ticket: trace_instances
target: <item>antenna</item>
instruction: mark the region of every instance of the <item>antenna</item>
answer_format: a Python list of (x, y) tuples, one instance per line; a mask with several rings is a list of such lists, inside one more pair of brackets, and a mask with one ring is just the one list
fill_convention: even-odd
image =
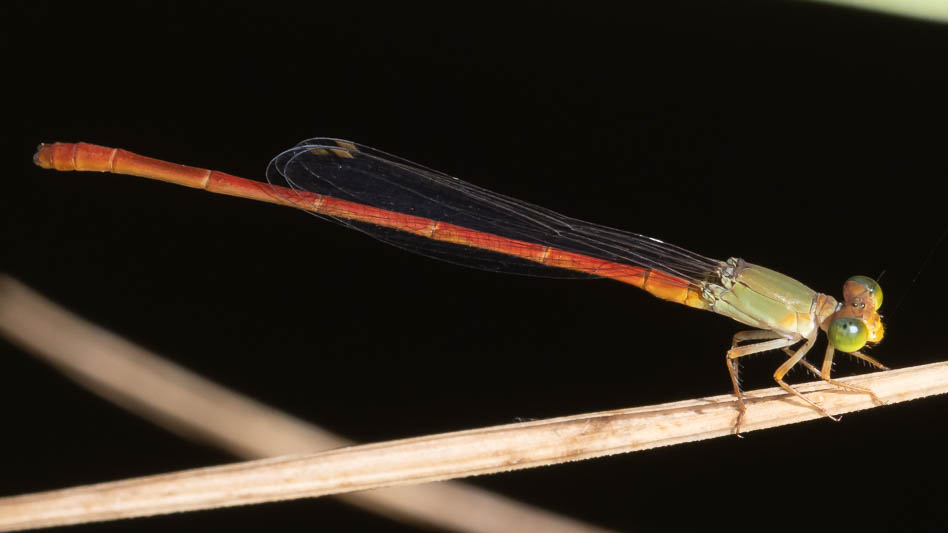
[[(922, 272), (934, 256), (936, 251), (948, 235), (948, 225), (947, 224), (940, 236), (923, 261), (911, 282), (908, 289), (904, 293), (892, 311), (891, 316), (895, 313), (910, 294)], [(883, 274), (886, 272), (883, 269)]]

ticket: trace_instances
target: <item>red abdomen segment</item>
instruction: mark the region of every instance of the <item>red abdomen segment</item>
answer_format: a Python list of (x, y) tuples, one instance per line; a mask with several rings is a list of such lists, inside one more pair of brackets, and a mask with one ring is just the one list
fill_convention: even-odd
[(223, 194), (294, 207), (335, 218), (368, 223), (405, 232), (425, 238), (476, 248), (519, 258), (552, 267), (570, 270), (612, 279), (638, 287), (662, 299), (701, 309), (709, 309), (709, 305), (701, 296), (701, 292), (687, 280), (655, 269), (624, 264), (475, 230), (457, 225), (379, 208), (323, 195), (290, 189), (214, 171), (177, 164), (143, 156), (123, 150), (84, 143), (55, 143), (40, 145), (33, 161), (40, 167), (64, 171), (95, 171), (144, 177)]

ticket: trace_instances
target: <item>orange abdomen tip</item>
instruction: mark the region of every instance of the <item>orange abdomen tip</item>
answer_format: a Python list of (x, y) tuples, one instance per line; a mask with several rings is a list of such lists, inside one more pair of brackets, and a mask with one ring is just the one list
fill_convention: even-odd
[(112, 170), (112, 160), (116, 152), (116, 149), (85, 143), (61, 143), (57, 142), (50, 144), (40, 144), (33, 158), (33, 163), (43, 168), (64, 171), (71, 171), (75, 170), (108, 172)]

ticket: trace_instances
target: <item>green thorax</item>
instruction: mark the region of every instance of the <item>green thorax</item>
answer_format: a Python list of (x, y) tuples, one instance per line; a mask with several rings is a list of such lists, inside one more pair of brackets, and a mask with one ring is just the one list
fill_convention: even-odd
[(750, 264), (738, 258), (729, 258), (719, 273), (719, 278), (707, 284), (705, 288), (706, 297), (711, 301), (712, 310), (717, 313), (754, 327), (790, 334), (804, 333), (801, 329), (800, 318), (812, 316), (818, 293), (796, 280), (772, 270), (756, 265)]

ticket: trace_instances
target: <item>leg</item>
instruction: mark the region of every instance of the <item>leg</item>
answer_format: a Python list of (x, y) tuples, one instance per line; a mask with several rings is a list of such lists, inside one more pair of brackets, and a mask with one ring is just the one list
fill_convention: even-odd
[[(800, 359), (799, 363), (805, 366), (809, 370), (817, 377), (822, 378), (821, 371), (814, 366), (805, 359)], [(789, 348), (784, 348), (783, 350), (788, 356), (792, 358), (795, 354), (793, 350)]]
[[(845, 390), (863, 393), (870, 395), (874, 401), (881, 405), (886, 404), (879, 398), (870, 389), (842, 383), (831, 378), (832, 362), (835, 350), (831, 343), (827, 348), (822, 367), (821, 378), (828, 383)], [(874, 359), (859, 353), (860, 358), (867, 360), (883, 368), (887, 368)], [(852, 352), (853, 356), (859, 352)]]
[[(741, 398), (739, 376), (739, 366), (737, 361), (732, 361), (731, 353), (735, 351), (739, 343), (752, 340), (767, 340), (783, 338), (782, 336), (771, 330), (747, 330), (736, 333), (733, 337), (732, 345), (728, 353), (728, 357), (727, 361), (733, 384), (735, 388), (735, 393), (738, 397), (740, 406), (743, 411), (743, 404)], [(755, 353), (757, 351), (751, 351), (739, 355), (735, 355), (734, 358)], [(790, 348), (784, 348), (785, 351)]]
[(732, 349), (736, 347), (741, 342), (752, 340), (767, 340), (780, 338), (784, 338), (783, 336), (771, 330), (747, 330), (736, 333), (733, 337)]
[[(736, 333), (733, 337), (732, 344), (730, 352), (735, 350), (739, 343), (754, 340), (767, 340), (784, 338), (779, 334), (771, 330), (747, 330)], [(733, 381), (737, 381), (737, 387), (739, 390), (739, 368), (735, 360), (733, 366), (729, 360), (729, 368), (733, 368)], [(756, 351), (752, 351), (742, 355), (749, 355), (753, 353), (759, 353)], [(784, 348), (785, 352), (790, 348)]]
[(882, 364), (882, 363), (875, 359), (858, 351), (856, 351), (849, 354), (865, 361), (882, 370), (888, 370), (890, 369)]
[[(772, 331), (758, 330), (738, 332), (734, 337), (732, 347), (727, 354), (726, 361), (737, 401), (739, 414), (735, 427), (735, 434), (740, 436), (740, 429), (746, 410), (740, 388), (738, 376), (739, 372), (736, 359), (748, 355), (783, 348), (798, 342), (800, 338), (785, 338)], [(747, 340), (763, 340), (764, 342), (742, 346), (736, 346), (739, 342)]]
[[(833, 417), (819, 405), (805, 397), (786, 383), (782, 379), (787, 372), (802, 359), (807, 352), (811, 349), (816, 340), (818, 331), (816, 329), (807, 339), (804, 345), (799, 349), (784, 363), (780, 366), (774, 374), (774, 378), (778, 385), (785, 390), (801, 399), (816, 409), (822, 414), (835, 421), (839, 421), (839, 417)], [(830, 366), (832, 361), (832, 356), (828, 359)], [(824, 371), (828, 361), (824, 360)]]

